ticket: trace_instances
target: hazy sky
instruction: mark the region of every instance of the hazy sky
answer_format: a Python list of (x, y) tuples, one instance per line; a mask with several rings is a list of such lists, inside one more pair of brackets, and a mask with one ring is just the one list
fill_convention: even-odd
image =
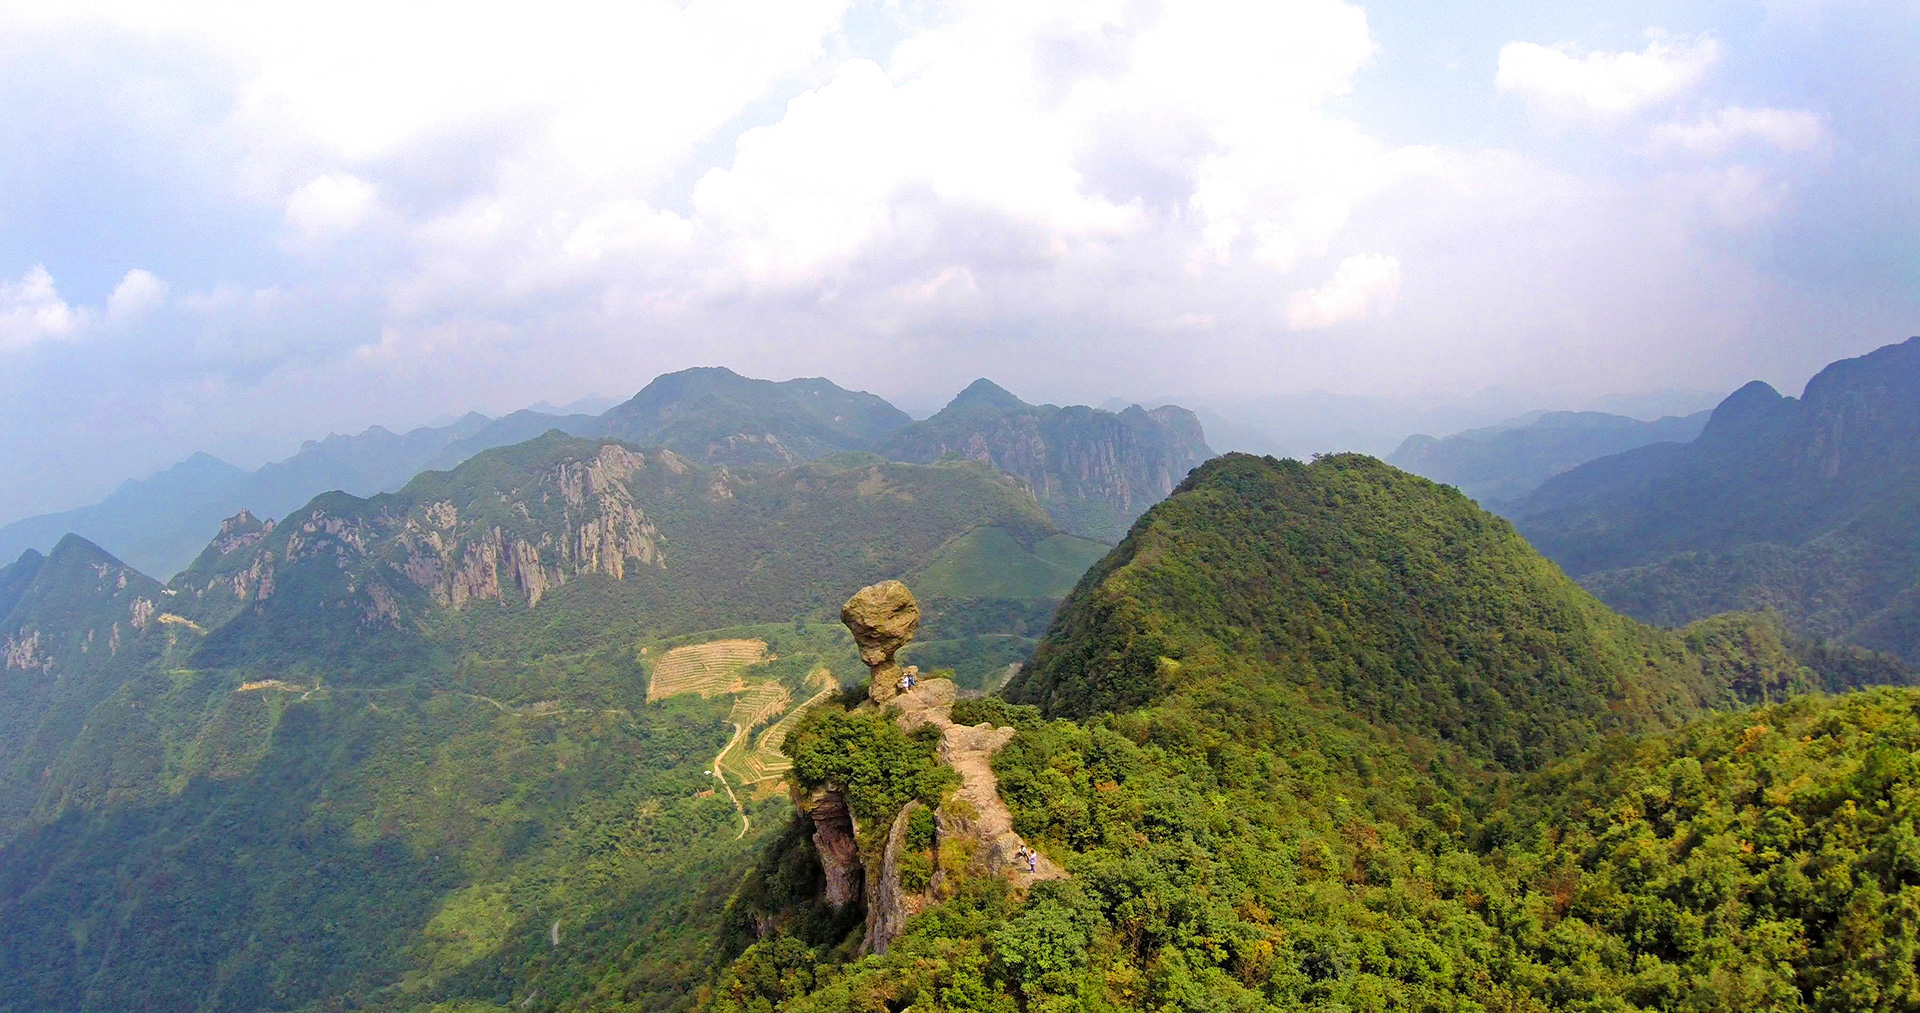
[(289, 452), (301, 437), (598, 394), (625, 396), (662, 371), (715, 362), (758, 376), (822, 375), (911, 404), (936, 404), (976, 375), (992, 375), (1027, 397), (1088, 401), (1172, 393), (1225, 400), (1314, 388), (1435, 400), (1501, 385), (1550, 407), (1659, 386), (1724, 389), (1758, 376), (1793, 391), (1823, 362), (1920, 333), (1920, 0), (1551, 4), (1515, 1), (850, 3), (820, 0), (535, 5), (214, 3), (0, 3), (0, 519), (74, 504), (202, 448), (245, 464)]

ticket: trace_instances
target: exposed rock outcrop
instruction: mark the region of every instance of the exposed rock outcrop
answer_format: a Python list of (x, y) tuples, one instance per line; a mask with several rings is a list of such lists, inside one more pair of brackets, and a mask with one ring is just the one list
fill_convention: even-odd
[(812, 839), (825, 876), (825, 900), (837, 910), (864, 899), (865, 876), (856, 838), (857, 826), (844, 797), (838, 790), (824, 789), (795, 796), (795, 805), (812, 820), (814, 827)]
[(1031, 871), (1023, 854), (1028, 846), (1013, 828), (1012, 815), (999, 795), (990, 757), (1014, 737), (1016, 729), (983, 723), (975, 726), (956, 725), (949, 716), (958, 691), (949, 679), (929, 679), (891, 698), (889, 706), (897, 709), (896, 722), (907, 732), (930, 724), (942, 731), (937, 757), (961, 775), (961, 785), (935, 812), (937, 870), (926, 888), (911, 891), (902, 886), (903, 857), (907, 854), (906, 837), (917, 802), (903, 808), (891, 826), (868, 886), (866, 932), (861, 951), (884, 954), (911, 917), (939, 898), (949, 849), (956, 849), (965, 862), (964, 874), (1000, 876), (1023, 888), (1039, 880), (1063, 878), (1068, 874), (1057, 864), (1035, 850)]
[(891, 825), (882, 852), (880, 871), (868, 898), (863, 951), (883, 954), (904, 929), (906, 921), (932, 903), (927, 890), (908, 890), (902, 884), (902, 862), (909, 850), (908, 837), (914, 814), (926, 808), (915, 800), (902, 808)]
[(222, 521), (220, 532), (211, 545), (221, 556), (259, 544), (274, 530), (274, 521), (257, 519), (250, 511), (243, 509), (233, 516)]
[(925, 826), (926, 806), (916, 801), (902, 806), (878, 841), (869, 833), (864, 849), (844, 796), (830, 785), (807, 793), (794, 786), (794, 803), (813, 822), (813, 844), (826, 877), (825, 900), (836, 909), (863, 900), (866, 914), (862, 953), (885, 953), (911, 917), (951, 893), (951, 877), (975, 874), (1005, 876), (1018, 886), (1067, 875), (1059, 866), (1034, 852), (1032, 870), (990, 765), (991, 755), (1016, 735), (1012, 727), (954, 725), (950, 714), (958, 693), (950, 679), (916, 680), (912, 688), (900, 689), (901, 676), (917, 672), (894, 663), (895, 653), (910, 641), (919, 623), (918, 607), (910, 591), (900, 581), (887, 581), (861, 589), (844, 605), (842, 616), (872, 673), (869, 701), (860, 707), (885, 706), (903, 732), (931, 726), (941, 731), (937, 757), (960, 774), (961, 788), (931, 813), (932, 827)]
[(898, 683), (904, 674), (915, 673), (917, 669), (902, 669), (894, 660), (894, 654), (911, 640), (919, 625), (920, 615), (917, 603), (905, 584), (897, 580), (889, 580), (863, 588), (848, 600), (842, 609), (841, 618), (852, 634), (860, 650), (861, 660), (870, 667), (869, 697), (876, 703), (887, 701), (898, 693)]
[(645, 454), (611, 443), (590, 458), (562, 461), (550, 467), (524, 495), (530, 501), (560, 500), (559, 516), (535, 528), (522, 505), (520, 523), (476, 523), (449, 500), (418, 507), (405, 519), (395, 540), (404, 552), (396, 563), (412, 582), (428, 592), (440, 605), (457, 609), (472, 599), (501, 600), (511, 591), (534, 607), (550, 589), (590, 573), (624, 580), (631, 566), (666, 568), (660, 532), (636, 502), (629, 484), (632, 477), (647, 466)]
[(9, 670), (51, 670), (52, 661), (39, 652), (39, 634), (37, 630), (22, 630), (17, 639), (13, 635), (7, 638), (4, 648), (4, 669)]

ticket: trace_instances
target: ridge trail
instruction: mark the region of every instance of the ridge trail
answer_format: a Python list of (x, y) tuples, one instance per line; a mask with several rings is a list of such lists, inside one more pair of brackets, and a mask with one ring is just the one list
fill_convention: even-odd
[(963, 778), (954, 795), (973, 809), (975, 815), (967, 819), (951, 817), (964, 824), (982, 844), (980, 856), (991, 873), (1010, 873), (1015, 886), (1029, 886), (1035, 881), (1066, 878), (1069, 873), (1037, 849), (1029, 848), (1037, 857), (1034, 871), (1029, 873), (1016, 853), (1027, 844), (1013, 828), (1013, 817), (1000, 796), (990, 757), (1014, 737), (1016, 729), (988, 724), (965, 726), (954, 723), (949, 715), (957, 693), (952, 681), (944, 679), (926, 679), (887, 702), (899, 708), (898, 724), (904, 731), (929, 724), (942, 730), (937, 756)]

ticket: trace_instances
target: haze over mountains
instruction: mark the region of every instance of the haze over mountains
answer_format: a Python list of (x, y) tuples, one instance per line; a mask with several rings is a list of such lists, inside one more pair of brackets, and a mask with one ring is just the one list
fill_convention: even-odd
[(1661, 443), (1594, 461), (1554, 478), (1508, 508), (1518, 528), (1543, 551), (1617, 607), (1650, 620), (1675, 623), (1731, 608), (1771, 608), (1808, 633), (1920, 658), (1920, 427), (1920, 337), (1831, 365), (1810, 380), (1800, 398), (1784, 397), (1764, 382), (1749, 383), (1721, 403), (1698, 438), (1690, 443)]
[(991, 4), (751, 0), (520, 5), (141, 3), (0, 3), (0, 862), (0, 1013), (1920, 1013), (1920, 337), (1920, 248), (1920, 0), (1741, 0), (1624, 4), (1323, 0)]
[(1701, 432), (1710, 413), (1703, 411), (1685, 416), (1667, 416), (1651, 421), (1600, 412), (1535, 412), (1496, 426), (1468, 430), (1440, 439), (1421, 434), (1408, 437), (1393, 453), (1383, 458), (1389, 463), (1438, 482), (1454, 485), (1490, 509), (1528, 493), (1553, 476), (1594, 459), (1654, 443), (1691, 441)]
[(1133, 404), (1115, 412), (1078, 406), (1029, 405), (985, 378), (975, 381), (941, 411), (927, 419), (896, 430), (879, 443), (878, 452), (894, 459), (928, 464), (952, 456), (984, 462), (1026, 481), (1051, 516), (1070, 532), (1112, 543), (1119, 541), (1139, 513), (1166, 496), (1192, 468), (1212, 456), (1198, 419), (1189, 411), (1169, 404), (1149, 411)]

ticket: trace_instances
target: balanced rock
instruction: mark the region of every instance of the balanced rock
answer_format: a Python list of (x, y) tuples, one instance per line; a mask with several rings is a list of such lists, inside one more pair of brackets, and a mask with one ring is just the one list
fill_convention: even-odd
[(897, 684), (904, 673), (894, 660), (895, 653), (912, 639), (920, 619), (917, 603), (906, 585), (897, 580), (889, 580), (863, 588), (849, 599), (842, 609), (841, 618), (852, 634), (859, 648), (862, 661), (870, 666), (871, 678), (868, 696), (877, 701), (889, 699), (899, 691)]

